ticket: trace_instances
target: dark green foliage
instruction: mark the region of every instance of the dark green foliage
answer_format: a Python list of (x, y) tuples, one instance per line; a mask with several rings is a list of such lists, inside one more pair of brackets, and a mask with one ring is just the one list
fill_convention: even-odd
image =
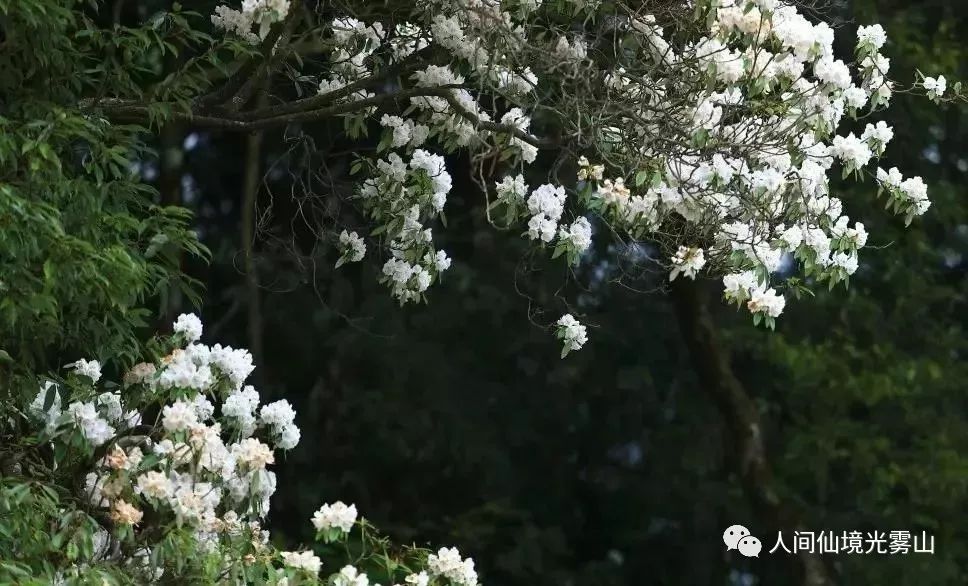
[(24, 369), (46, 370), (83, 355), (131, 360), (138, 351), (137, 331), (152, 318), (147, 301), (176, 287), (192, 295), (192, 282), (179, 275), (181, 254), (204, 254), (190, 229), (190, 213), (183, 209), (154, 205), (154, 190), (138, 181), (139, 164), (148, 157), (143, 127), (113, 124), (80, 106), (83, 98), (96, 93), (122, 97), (138, 87), (136, 72), (145, 69), (106, 62), (90, 67), (108, 41), (118, 55), (148, 55), (168, 45), (160, 36), (147, 37), (144, 31), (120, 34), (93, 33), (80, 2), (22, 1), (0, 3), (5, 40), (0, 59), (0, 221), (0, 346)]

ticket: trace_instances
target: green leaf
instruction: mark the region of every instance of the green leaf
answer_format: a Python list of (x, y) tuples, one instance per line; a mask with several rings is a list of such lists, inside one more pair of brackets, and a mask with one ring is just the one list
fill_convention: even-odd
[(641, 170), (636, 173), (635, 178), (635, 186), (637, 187), (642, 185), (647, 180), (649, 176), (649, 172), (646, 170)]

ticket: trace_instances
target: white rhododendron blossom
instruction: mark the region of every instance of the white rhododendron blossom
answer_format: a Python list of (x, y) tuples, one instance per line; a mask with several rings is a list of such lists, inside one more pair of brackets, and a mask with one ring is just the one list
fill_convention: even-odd
[[(846, 62), (833, 52), (834, 31), (827, 23), (810, 21), (789, 4), (762, 0), (696, 1), (687, 8), (695, 19), (634, 13), (609, 15), (609, 26), (577, 33), (577, 27), (549, 24), (543, 2), (500, 3), (447, 0), (418, 6), (392, 28), (347, 14), (328, 23), (334, 41), (329, 72), (320, 78), (320, 95), (333, 94), (333, 103), (369, 102), (339, 114), (357, 126), (369, 118), (383, 130), (378, 158), (360, 158), (354, 166), (364, 175), (355, 192), (385, 255), (381, 280), (400, 303), (421, 300), (451, 262), (433, 243), (434, 222), (442, 217), (452, 182), (441, 154), (464, 148), (481, 161), (480, 185), (496, 194), (488, 209), (488, 219), (503, 228), (518, 224), (527, 239), (576, 265), (591, 245), (593, 233), (616, 234), (659, 246), (662, 253), (648, 257), (668, 271), (670, 281), (707, 272), (721, 277), (755, 270), (773, 298), (788, 290), (789, 271), (777, 274), (782, 265), (816, 281), (843, 282), (857, 267), (862, 240), (848, 241), (833, 234), (846, 211), (829, 189), (830, 173), (864, 177), (892, 140), (895, 132), (883, 121), (870, 122), (860, 134), (841, 130), (848, 118), (861, 118), (888, 106), (893, 92), (889, 59), (880, 53), (887, 43), (887, 32), (877, 23), (857, 28), (855, 62)], [(418, 61), (399, 78), (405, 107), (376, 107), (380, 89), (364, 81), (381, 78), (379, 55), (390, 54), (390, 67), (433, 45), (443, 49), (444, 60)], [(910, 220), (930, 207), (921, 178), (882, 177), (876, 179), (890, 199), (888, 208)], [(523, 172), (546, 142), (575, 156), (559, 155), (559, 163), (578, 167), (573, 182), (560, 174), (530, 191)], [(363, 241), (342, 231), (338, 264), (363, 258)], [(923, 77), (920, 86), (936, 101), (946, 93), (945, 78)], [(597, 63), (589, 60), (588, 48), (604, 42), (622, 49)], [(575, 22), (594, 22), (600, 3), (580, 3)], [(780, 314), (782, 302), (748, 305), (754, 316)], [(531, 115), (539, 108), (560, 117), (535, 129)], [(581, 113), (594, 106), (593, 123)], [(608, 230), (592, 230), (596, 222), (609, 224)], [(553, 126), (555, 140), (541, 138)], [(578, 221), (563, 224), (566, 211)], [(738, 292), (726, 289), (726, 299), (735, 299)]]
[[(84, 380), (69, 379), (63, 384), (45, 381), (24, 409), (35, 431), (54, 445), (53, 454), (79, 453), (82, 464), (77, 497), (97, 514), (106, 546), (97, 548), (99, 560), (119, 559), (127, 545), (137, 544), (138, 574), (143, 583), (152, 583), (165, 573), (174, 531), (212, 573), (211, 584), (262, 559), (262, 582), (367, 585), (371, 582), (362, 566), (346, 566), (331, 576), (321, 575), (322, 561), (311, 549), (277, 552), (269, 544), (269, 533), (261, 528), (278, 483), (273, 469), (278, 451), (296, 448), (300, 437), (295, 408), (284, 398), (263, 405), (258, 390), (244, 382), (255, 367), (247, 350), (197, 344), (203, 326), (196, 316), (184, 313), (175, 322), (172, 336), (157, 341), (168, 353), (153, 363), (139, 363), (125, 377), (123, 391), (100, 391)], [(443, 550), (437, 556), (412, 547), (396, 581), (427, 586), (431, 576), (441, 576), (442, 584), (477, 584), (472, 562)], [(338, 502), (323, 505), (309, 520), (323, 543), (345, 540), (359, 522), (356, 506)], [(99, 363), (82, 360), (68, 366), (92, 380), (100, 380)], [(371, 526), (360, 532), (363, 542), (374, 539)], [(446, 255), (432, 260), (444, 270), (449, 261)]]
[(673, 269), (670, 273), (670, 280), (675, 280), (680, 274), (693, 280), (700, 269), (701, 270), (705, 264), (703, 249), (684, 246), (680, 246), (677, 252), (672, 258)]
[(925, 77), (922, 83), (923, 87), (927, 92), (929, 98), (937, 100), (943, 96), (947, 87), (947, 83), (944, 76), (940, 76), (936, 78), (932, 77)]
[[(352, 5), (323, 25), (331, 42), (323, 48), (328, 60), (319, 79), (320, 103), (336, 108), (355, 137), (371, 127), (381, 132), (376, 155), (359, 155), (352, 165), (357, 181), (353, 197), (371, 224), (383, 267), (380, 278), (400, 304), (422, 300), (450, 262), (439, 262), (433, 231), (445, 223), (444, 210), (453, 184), (444, 154), (465, 151), (477, 167), (472, 179), (487, 192), (487, 219), (500, 228), (516, 228), (531, 244), (575, 265), (595, 255), (585, 254), (596, 234), (616, 237), (627, 245), (645, 244), (659, 254), (639, 255), (668, 273), (669, 280), (756, 272), (765, 289), (748, 308), (756, 322), (779, 315), (785, 304), (771, 300), (806, 282), (833, 284), (846, 280), (856, 268), (863, 242), (836, 237), (834, 228), (850, 212), (830, 190), (830, 176), (874, 177), (874, 166), (895, 136), (892, 127), (874, 119), (861, 131), (850, 129), (849, 119), (866, 119), (889, 105), (893, 94), (885, 29), (876, 23), (857, 27), (853, 59), (834, 53), (835, 29), (802, 15), (792, 3), (768, 0), (696, 0), (681, 9), (652, 14), (599, 2), (574, 3), (572, 20), (556, 18), (556, 3), (443, 0), (413, 5), (389, 24), (354, 14)], [(921, 178), (876, 172), (877, 186), (889, 197), (888, 208), (910, 221), (930, 206)], [(286, 13), (288, 2), (246, 2), (240, 14), (223, 8), (212, 19), (231, 36), (263, 36), (254, 30)], [(342, 231), (339, 264), (363, 257), (362, 242)], [(940, 76), (920, 78), (919, 89), (938, 102), (944, 97), (948, 82)], [(546, 181), (527, 169), (545, 148), (556, 157)], [(738, 292), (726, 289), (725, 298), (735, 299)], [(589, 46), (602, 54), (592, 59)]]
[(333, 578), (333, 586), (369, 586), (370, 582), (368, 576), (362, 573), (355, 566), (347, 565), (342, 568)]
[(34, 399), (28, 407), (29, 414), (36, 420), (43, 422), (47, 431), (50, 432), (55, 429), (62, 412), (62, 401), (58, 386), (53, 382), (48, 380), (43, 383)]
[(93, 402), (72, 402), (66, 410), (70, 418), (85, 439), (94, 447), (99, 447), (113, 437), (116, 430), (107, 421), (104, 417), (104, 413), (98, 411)]
[(79, 359), (73, 363), (66, 365), (67, 368), (72, 368), (75, 373), (79, 375), (88, 377), (93, 383), (97, 383), (101, 377), (101, 364), (96, 360)]
[(322, 565), (321, 560), (311, 552), (307, 551), (299, 552), (281, 552), (281, 556), (286, 566), (303, 570), (308, 572), (313, 575), (318, 574)]
[(282, 21), (287, 16), (290, 6), (290, 0), (242, 0), (241, 12), (225, 6), (218, 6), (211, 18), (212, 23), (218, 28), (234, 34), (253, 44), (257, 43), (266, 38), (272, 24)]
[(180, 314), (173, 325), (173, 332), (184, 335), (187, 341), (192, 342), (196, 342), (201, 338), (203, 329), (201, 320), (195, 314)]
[(337, 267), (348, 262), (358, 262), (364, 258), (366, 251), (366, 245), (363, 239), (355, 231), (349, 232), (343, 230), (339, 236), (339, 247), (342, 253), (340, 258), (337, 262)]
[(587, 341), (587, 332), (586, 327), (570, 314), (564, 314), (556, 323), (556, 335), (563, 342), (563, 346), (561, 355), (563, 359), (571, 351), (581, 349)]
[(478, 577), (474, 567), (474, 561), (470, 558), (464, 559), (456, 548), (441, 548), (437, 553), (429, 555), (427, 563), (428, 570), (432, 576), (441, 576), (447, 578), (453, 585), (472, 586), (478, 586)]
[(357, 520), (357, 510), (355, 505), (347, 505), (340, 501), (332, 504), (324, 504), (319, 510), (315, 512), (312, 518), (312, 524), (317, 531), (326, 532), (333, 530), (344, 533), (349, 532)]

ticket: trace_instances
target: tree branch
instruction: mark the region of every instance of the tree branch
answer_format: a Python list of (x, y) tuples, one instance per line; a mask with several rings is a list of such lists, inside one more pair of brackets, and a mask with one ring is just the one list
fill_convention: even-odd
[(242, 108), (248, 102), (257, 89), (261, 88), (284, 59), (283, 53), (300, 19), (303, 15), (303, 3), (294, 3), (285, 21), (268, 35), (262, 47), (263, 58), (254, 75), (248, 77), (231, 98), (226, 106), (229, 111), (236, 111)]
[(286, 20), (282, 23), (277, 23), (269, 32), (260, 46), (260, 52), (263, 60), (251, 59), (240, 65), (234, 74), (227, 79), (220, 87), (199, 98), (195, 101), (196, 105), (203, 107), (222, 103), (238, 95), (254, 77), (266, 67), (273, 53), (273, 49), (285, 31), (291, 32), (290, 26), (294, 25), (296, 14), (300, 12), (298, 5), (292, 7)]
[[(210, 114), (206, 113), (175, 111), (171, 112), (171, 120), (186, 123), (196, 127), (211, 128), (244, 132), (268, 129), (294, 123), (314, 122), (415, 97), (441, 97), (448, 101), (456, 113), (470, 122), (477, 128), (493, 132), (509, 134), (538, 148), (552, 148), (558, 144), (554, 141), (538, 138), (520, 130), (516, 126), (485, 121), (462, 106), (453, 95), (452, 90), (446, 87), (413, 88), (319, 108), (320, 99), (329, 95), (297, 101), (302, 109), (295, 110), (292, 106), (295, 102), (274, 107), (261, 108), (247, 113), (219, 112)], [(143, 122), (149, 119), (149, 106), (128, 100), (105, 99), (99, 101), (83, 99), (79, 105), (82, 109), (99, 107), (108, 118), (119, 121)]]

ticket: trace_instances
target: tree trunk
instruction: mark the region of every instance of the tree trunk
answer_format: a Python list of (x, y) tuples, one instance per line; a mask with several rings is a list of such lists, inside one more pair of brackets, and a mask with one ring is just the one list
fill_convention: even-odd
[[(734, 455), (733, 464), (755, 512), (773, 533), (780, 531), (792, 536), (793, 531), (802, 529), (798, 513), (781, 501), (776, 491), (772, 473), (764, 447), (762, 422), (756, 404), (732, 370), (728, 353), (719, 343), (716, 328), (705, 301), (700, 284), (688, 279), (680, 278), (672, 284), (672, 296), (682, 337), (690, 354), (700, 385), (713, 401), (725, 420)], [(815, 554), (797, 552), (805, 586), (831, 586), (833, 582), (821, 558)], [(771, 547), (764, 539), (764, 549)]]
[(244, 257), (247, 307), (248, 345), (256, 363), (262, 363), (262, 348), (263, 330), (259, 281), (254, 256), (257, 201), (262, 179), (261, 166), (261, 150), (263, 135), (261, 131), (252, 133), (246, 139), (245, 168), (241, 216), (242, 230), (242, 246)]

